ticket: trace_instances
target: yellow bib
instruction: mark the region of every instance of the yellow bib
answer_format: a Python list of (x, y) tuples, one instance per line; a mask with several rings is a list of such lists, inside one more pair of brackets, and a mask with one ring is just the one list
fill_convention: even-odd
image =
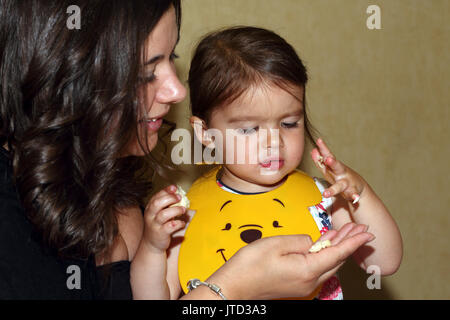
[[(279, 235), (302, 234), (309, 234), (314, 242), (320, 237), (320, 232), (308, 208), (321, 202), (322, 196), (313, 179), (301, 171), (295, 171), (289, 174), (286, 180), (280, 187), (265, 193), (244, 195), (234, 194), (224, 190), (217, 185), (216, 176), (221, 167), (216, 167), (194, 182), (187, 195), (190, 201), (190, 209), (196, 212), (186, 231), (180, 249), (178, 265), (180, 283), (184, 292), (187, 293), (187, 283), (190, 279), (197, 278), (204, 281), (219, 268), (242, 247), (259, 238)], [(317, 288), (314, 293), (303, 299), (313, 299), (321, 288)]]

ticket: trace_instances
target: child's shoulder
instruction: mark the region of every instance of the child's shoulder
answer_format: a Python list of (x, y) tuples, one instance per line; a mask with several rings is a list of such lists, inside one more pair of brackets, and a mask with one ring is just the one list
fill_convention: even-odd
[[(298, 169), (295, 169), (295, 175), (309, 178), (313, 181), (315, 185), (319, 190), (321, 194), (330, 186), (330, 183), (323, 178), (312, 176)], [(333, 198), (326, 198), (322, 196), (322, 203), (324, 203), (327, 207), (331, 206), (333, 202)]]
[(299, 169), (295, 169), (293, 173), (294, 173), (294, 176), (296, 176), (304, 178), (308, 178), (314, 181), (314, 182), (321, 192), (324, 192), (322, 191), (330, 186), (330, 185), (325, 179), (316, 177), (315, 176), (311, 176), (303, 171)]
[(190, 193), (201, 191), (206, 188), (206, 189), (209, 188), (216, 183), (216, 178), (218, 170), (219, 172), (220, 167), (215, 167), (203, 174), (193, 182), (188, 191), (188, 195)]

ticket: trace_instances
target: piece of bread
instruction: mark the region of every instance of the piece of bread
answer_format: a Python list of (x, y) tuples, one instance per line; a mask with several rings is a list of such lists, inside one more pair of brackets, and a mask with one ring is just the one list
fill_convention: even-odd
[(186, 192), (179, 186), (177, 186), (177, 189), (176, 194), (179, 194), (181, 197), (181, 201), (170, 206), (171, 207), (180, 206), (184, 206), (185, 208), (189, 208), (190, 204), (190, 202), (186, 195)]
[(313, 253), (318, 252), (323, 249), (331, 246), (331, 244), (330, 240), (326, 240), (322, 241), (317, 241), (309, 250), (310, 253)]

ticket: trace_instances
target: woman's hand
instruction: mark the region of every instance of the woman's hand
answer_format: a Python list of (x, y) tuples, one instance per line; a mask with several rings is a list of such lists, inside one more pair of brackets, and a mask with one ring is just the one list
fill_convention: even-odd
[(172, 185), (157, 193), (152, 197), (145, 208), (144, 217), (145, 224), (144, 239), (149, 246), (161, 251), (166, 251), (170, 244), (172, 234), (185, 226), (185, 222), (175, 218), (186, 213), (186, 208), (182, 206), (169, 207), (181, 200), (181, 196), (175, 193), (178, 187)]
[(321, 171), (325, 178), (330, 184), (332, 185), (323, 192), (323, 196), (327, 198), (341, 194), (343, 198), (354, 203), (358, 202), (367, 184), (363, 178), (354, 171), (335, 158), (323, 140), (319, 138), (317, 141), (317, 145), (320, 149), (314, 148), (311, 152), (311, 156), (318, 169)]
[[(227, 299), (274, 299), (290, 297), (300, 297), (309, 295), (321, 284), (334, 275), (343, 264), (346, 258), (367, 242), (373, 240), (373, 235), (366, 232), (367, 226), (350, 223), (342, 227), (339, 231), (331, 230), (322, 236), (319, 240), (330, 240), (333, 246), (323, 249), (317, 253), (308, 252), (313, 243), (309, 235), (292, 235), (269, 237), (257, 240), (242, 248), (206, 281), (218, 285)], [(202, 286), (183, 297), (183, 299), (221, 299), (206, 287)]]

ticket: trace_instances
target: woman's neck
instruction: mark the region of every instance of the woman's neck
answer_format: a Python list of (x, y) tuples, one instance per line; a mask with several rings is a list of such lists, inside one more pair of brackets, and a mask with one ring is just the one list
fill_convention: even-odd
[(282, 185), (285, 182), (286, 178), (281, 179), (280, 181), (275, 184), (271, 185), (262, 185), (247, 181), (239, 177), (234, 174), (224, 166), (219, 170), (218, 177), (222, 183), (229, 187), (241, 192), (248, 193), (257, 193), (270, 191), (275, 189)]

